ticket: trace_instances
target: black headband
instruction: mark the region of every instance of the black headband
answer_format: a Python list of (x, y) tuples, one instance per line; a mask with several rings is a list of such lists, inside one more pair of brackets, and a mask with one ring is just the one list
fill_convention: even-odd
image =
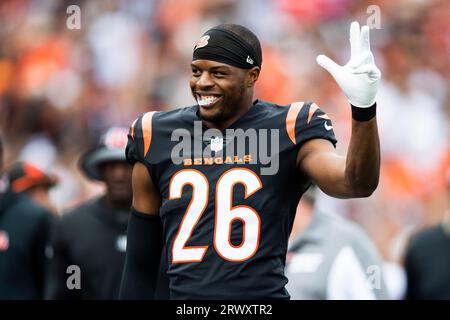
[(201, 59), (210, 60), (225, 63), (239, 68), (248, 69), (255, 67), (261, 67), (262, 59), (248, 43), (236, 34), (230, 31), (218, 28), (214, 28), (209, 30), (202, 36), (194, 47), (193, 56), (193, 61)]

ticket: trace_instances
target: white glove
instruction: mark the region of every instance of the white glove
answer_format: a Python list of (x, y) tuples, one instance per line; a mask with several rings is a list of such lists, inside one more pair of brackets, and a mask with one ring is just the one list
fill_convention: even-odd
[(370, 107), (375, 101), (379, 81), (381, 77), (381, 71), (375, 66), (373, 54), (370, 50), (369, 27), (364, 25), (360, 30), (359, 22), (353, 21), (350, 27), (350, 36), (351, 56), (349, 61), (344, 67), (337, 64), (325, 55), (319, 55), (316, 59), (317, 63), (331, 74), (346, 96), (351, 104), (357, 107), (364, 108)]

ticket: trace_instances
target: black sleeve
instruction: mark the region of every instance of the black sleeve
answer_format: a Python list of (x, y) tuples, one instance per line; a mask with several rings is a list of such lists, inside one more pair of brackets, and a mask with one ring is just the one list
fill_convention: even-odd
[(132, 124), (129, 130), (127, 144), (125, 152), (126, 158), (128, 162), (132, 165), (136, 162), (144, 162), (144, 156), (143, 158), (144, 150), (144, 141), (142, 123), (144, 114), (141, 114)]
[(36, 212), (36, 214), (39, 218), (37, 225), (35, 234), (33, 240), (33, 253), (34, 257), (33, 262), (34, 265), (33, 270), (36, 284), (39, 295), (39, 299), (44, 299), (44, 288), (46, 271), (48, 266), (48, 262), (47, 253), (50, 239), (50, 235), (53, 216), (48, 212), (43, 210), (42, 212)]
[(45, 288), (45, 299), (54, 300), (81, 300), (81, 290), (70, 290), (67, 286), (67, 280), (70, 275), (66, 273), (68, 266), (75, 264), (70, 258), (69, 253), (69, 246), (65, 229), (65, 220), (60, 220), (54, 222), (52, 227), (51, 254), (47, 274)]
[(169, 283), (169, 279), (167, 273), (168, 268), (167, 253), (167, 248), (165, 245), (162, 251), (161, 260), (159, 269), (159, 273), (157, 281), (157, 286), (155, 298), (157, 300), (169, 300), (170, 298)]
[(160, 268), (161, 255), (163, 247), (162, 224), (159, 215), (149, 215), (138, 212), (132, 208), (130, 215), (127, 232), (127, 249), (124, 269), (119, 297), (119, 299), (154, 299), (160, 272)]
[(139, 155), (139, 148), (137, 139), (132, 137), (131, 133), (128, 134), (128, 139), (126, 148), (125, 153), (127, 161), (132, 165), (133, 165), (137, 162), (142, 162), (142, 160), (140, 156)]
[(315, 103), (311, 102), (305, 102), (298, 115), (296, 122), (295, 134), (296, 136), (296, 144), (300, 146), (307, 141), (313, 139), (324, 139), (330, 141), (335, 147), (337, 142), (333, 129), (331, 120), (325, 112), (318, 107)]

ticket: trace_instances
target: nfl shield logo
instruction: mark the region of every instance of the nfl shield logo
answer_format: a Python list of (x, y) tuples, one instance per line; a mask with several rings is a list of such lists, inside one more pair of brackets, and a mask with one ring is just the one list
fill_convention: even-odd
[(215, 138), (211, 138), (211, 150), (215, 152), (221, 151), (223, 148), (223, 138), (219, 137), (213, 137)]
[(126, 235), (119, 235), (116, 240), (116, 249), (120, 252), (126, 252), (127, 239)]

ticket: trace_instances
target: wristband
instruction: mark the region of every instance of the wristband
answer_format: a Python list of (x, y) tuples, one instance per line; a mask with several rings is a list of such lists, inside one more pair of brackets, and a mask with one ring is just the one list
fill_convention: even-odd
[(362, 122), (370, 120), (376, 116), (376, 102), (374, 102), (374, 104), (367, 108), (360, 108), (351, 104), (352, 114), (352, 119)]

